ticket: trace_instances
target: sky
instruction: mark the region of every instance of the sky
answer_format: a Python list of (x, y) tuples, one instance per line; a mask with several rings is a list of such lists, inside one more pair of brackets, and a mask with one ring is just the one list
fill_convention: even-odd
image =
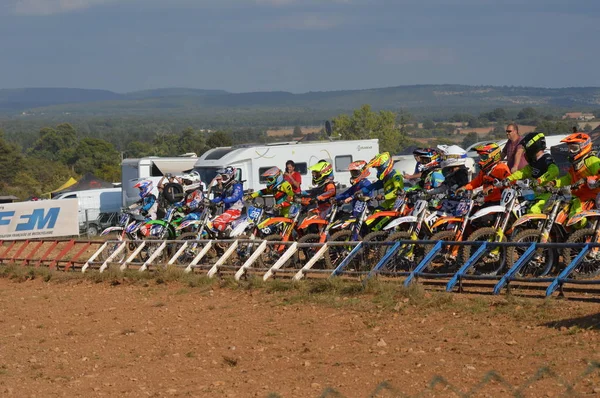
[(551, 87), (600, 86), (600, 23), (600, 0), (332, 0), (0, 0), (0, 88), (57, 87), (105, 89), (121, 93), (154, 88), (177, 87), (227, 90), (231, 92), (276, 91), (305, 92), (372, 88), (418, 84), (452, 84)]

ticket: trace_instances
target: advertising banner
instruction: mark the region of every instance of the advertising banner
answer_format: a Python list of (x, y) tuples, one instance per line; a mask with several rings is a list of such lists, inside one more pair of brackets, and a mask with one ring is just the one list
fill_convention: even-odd
[(59, 200), (34, 201), (0, 204), (0, 239), (13, 240), (79, 235), (78, 217), (78, 199), (66, 199)]

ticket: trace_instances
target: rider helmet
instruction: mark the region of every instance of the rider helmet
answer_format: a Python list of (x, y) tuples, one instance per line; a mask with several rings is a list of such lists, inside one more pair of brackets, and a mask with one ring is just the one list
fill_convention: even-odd
[(440, 167), (444, 169), (452, 167), (465, 166), (467, 158), (467, 154), (465, 150), (459, 146), (455, 145), (438, 145), (438, 150), (440, 151), (442, 160)]
[(364, 167), (367, 165), (367, 161), (362, 160), (351, 162), (347, 169), (350, 171), (351, 176), (350, 180), (351, 184), (357, 184), (362, 180), (370, 175), (369, 169)]
[(143, 180), (134, 185), (134, 189), (135, 188), (139, 189), (139, 195), (142, 199), (150, 195), (153, 189), (153, 182), (148, 180)]
[(197, 171), (193, 171), (189, 173), (182, 176), (181, 179), (183, 183), (183, 188), (185, 192), (191, 192), (196, 190), (200, 188), (201, 186), (201, 178), (198, 172)]
[(436, 149), (432, 148), (418, 148), (413, 151), (413, 154), (422, 167), (420, 167), (421, 173), (438, 167), (441, 159), (439, 153)]
[(586, 157), (591, 153), (592, 149), (592, 143), (591, 139), (589, 135), (581, 132), (577, 132), (568, 136), (560, 141), (567, 144), (570, 155), (569, 160), (573, 162), (580, 160)]
[(365, 168), (369, 169), (370, 168), (375, 168), (377, 171), (377, 176), (379, 180), (383, 180), (392, 172), (393, 168), (393, 161), (389, 153), (390, 152), (384, 152), (379, 154), (372, 158)]
[(224, 188), (228, 187), (234, 181), (235, 177), (235, 170), (232, 166), (228, 166), (223, 169), (218, 170), (217, 172), (221, 177), (222, 183)]
[(482, 170), (488, 170), (496, 164), (501, 160), (501, 150), (499, 146), (495, 143), (489, 143), (484, 145), (476, 147), (475, 149), (478, 154), (480, 159), (478, 163)]
[(328, 180), (333, 178), (333, 168), (331, 163), (325, 161), (321, 161), (308, 168), (312, 171), (312, 183), (315, 187), (319, 187), (329, 181)]
[(278, 167), (274, 166), (263, 173), (261, 176), (265, 178), (267, 187), (274, 189), (280, 185), (284, 180), (283, 173)]
[(530, 164), (536, 161), (536, 156), (539, 151), (543, 151), (547, 148), (544, 134), (540, 132), (533, 132), (526, 134), (520, 142), (520, 143), (524, 148), (526, 161)]

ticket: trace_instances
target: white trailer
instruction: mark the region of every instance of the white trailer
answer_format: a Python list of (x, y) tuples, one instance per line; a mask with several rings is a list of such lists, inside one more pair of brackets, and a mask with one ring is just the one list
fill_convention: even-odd
[(193, 168), (198, 159), (195, 155), (193, 156), (165, 157), (151, 157), (124, 159), (121, 164), (122, 172), (121, 180), (122, 182), (122, 205), (125, 207), (139, 200), (138, 190), (134, 188), (135, 184), (142, 180), (151, 180), (154, 184), (154, 194), (158, 196), (158, 192), (157, 188), (158, 183), (165, 174), (170, 173), (174, 175), (180, 175)]
[(81, 230), (85, 229), (87, 223), (98, 218), (101, 213), (108, 213), (120, 211), (122, 200), (122, 192), (121, 188), (104, 188), (102, 189), (94, 189), (68, 192), (62, 193), (54, 197), (53, 200), (68, 199), (78, 199), (79, 204), (78, 215), (78, 222)]
[(333, 164), (335, 181), (344, 186), (350, 186), (350, 174), (347, 170), (349, 164), (354, 161), (361, 160), (368, 161), (379, 153), (379, 144), (377, 139), (369, 139), (367, 140), (333, 141), (285, 142), (261, 145), (244, 145), (228, 147), (220, 147), (209, 150), (200, 157), (194, 166), (194, 170), (200, 173), (203, 182), (208, 185), (216, 175), (218, 169), (231, 165), (240, 171), (238, 178), (245, 181), (244, 188), (255, 191), (264, 188), (266, 183), (261, 176), (265, 171), (274, 166), (284, 170), (287, 160), (295, 161), (296, 169), (302, 176), (302, 189), (311, 189), (311, 175), (308, 171), (308, 168), (323, 159)]

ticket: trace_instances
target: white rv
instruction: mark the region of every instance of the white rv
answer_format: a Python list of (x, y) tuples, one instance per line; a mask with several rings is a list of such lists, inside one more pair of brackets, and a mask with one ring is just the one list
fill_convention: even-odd
[(228, 166), (232, 166), (240, 170), (241, 174), (238, 178), (245, 181), (243, 188), (256, 191), (265, 187), (265, 182), (261, 175), (271, 167), (276, 166), (284, 171), (287, 160), (295, 161), (296, 169), (302, 176), (302, 189), (311, 189), (311, 175), (308, 171), (309, 167), (324, 159), (332, 163), (334, 170), (335, 180), (343, 186), (349, 186), (350, 174), (347, 170), (349, 164), (354, 161), (361, 160), (368, 161), (379, 153), (379, 144), (377, 139), (369, 139), (367, 140), (335, 141), (284, 142), (262, 145), (244, 145), (229, 147), (220, 147), (209, 150), (200, 157), (194, 166), (194, 170), (199, 172), (204, 183), (209, 184), (216, 175), (218, 169)]
[(68, 199), (76, 198), (79, 202), (78, 220), (80, 229), (84, 229), (89, 221), (96, 220), (101, 213), (119, 212), (121, 208), (122, 194), (121, 188), (104, 188), (102, 189), (94, 189), (68, 192), (62, 193), (54, 197), (53, 200)]
[(130, 159), (124, 159), (121, 164), (122, 172), (122, 203), (125, 207), (139, 200), (138, 190), (133, 188), (136, 183), (142, 180), (151, 180), (154, 184), (154, 194), (158, 196), (157, 186), (162, 177), (166, 174), (180, 175), (184, 172), (192, 169), (197, 162), (198, 158), (193, 153), (193, 156), (167, 157), (149, 157)]

